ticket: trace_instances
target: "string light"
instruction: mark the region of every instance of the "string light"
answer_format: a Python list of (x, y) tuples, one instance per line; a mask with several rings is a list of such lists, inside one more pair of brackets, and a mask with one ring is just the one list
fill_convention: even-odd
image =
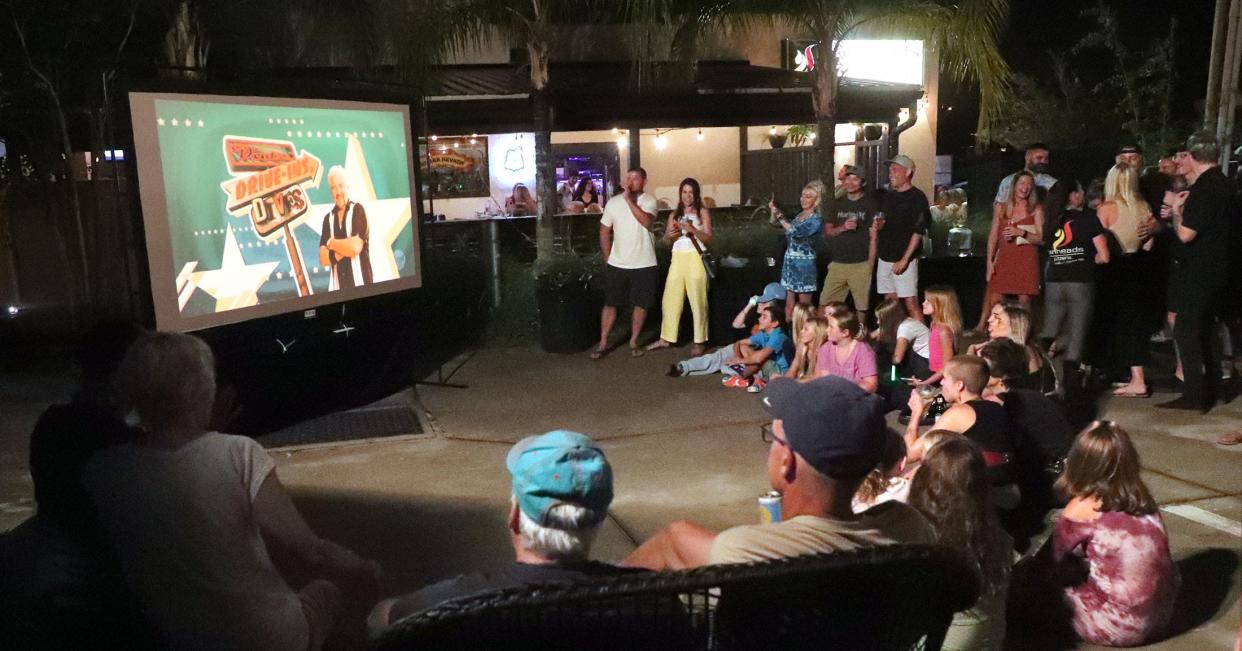
[(775, 136), (777, 133), (776, 127), (775, 126), (771, 126), (769, 131), (769, 135)]
[(699, 142), (704, 140), (704, 135), (702, 129), (700, 128), (697, 133), (696, 138)]
[(620, 150), (626, 149), (628, 145), (628, 138), (623, 136), (618, 138), (616, 142), (617, 148)]
[(655, 139), (654, 144), (657, 150), (664, 150), (667, 146), (667, 142), (664, 136), (664, 134), (657, 131), (657, 134)]
[(617, 127), (613, 127), (611, 130), (611, 131), (613, 135), (617, 135), (619, 134), (619, 130)]

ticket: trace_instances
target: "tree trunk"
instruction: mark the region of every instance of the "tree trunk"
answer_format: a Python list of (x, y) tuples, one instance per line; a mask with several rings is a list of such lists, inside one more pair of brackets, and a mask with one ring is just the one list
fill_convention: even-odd
[(820, 180), (824, 185), (825, 191), (821, 199), (821, 215), (833, 213), (835, 200), (835, 132), (836, 104), (839, 88), (839, 79), (836, 54), (830, 37), (821, 37), (820, 44), (821, 59), (817, 61), (812, 73), (812, 93), (814, 114), (818, 132), (815, 144), (817, 154)]
[(538, 261), (545, 261), (554, 252), (554, 217), (558, 211), (559, 199), (555, 185), (555, 168), (552, 156), (551, 136), (552, 122), (550, 100), (546, 86), (532, 90), (532, 101), (535, 132), (536, 184), (538, 207), (536, 226), (536, 247)]

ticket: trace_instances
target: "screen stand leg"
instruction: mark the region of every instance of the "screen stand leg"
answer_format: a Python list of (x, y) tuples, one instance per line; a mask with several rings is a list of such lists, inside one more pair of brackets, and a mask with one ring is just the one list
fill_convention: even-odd
[(283, 228), (284, 238), (292, 269), (298, 291), (299, 297), (303, 297), (311, 295), (311, 290), (307, 279), (304, 265), (295, 239), (291, 230), (287, 224)]
[(468, 385), (457, 383), (452, 383), (449, 381), (474, 355), (478, 351), (472, 351), (450, 361), (450, 364), (458, 359), (462, 360), (458, 363), (445, 375), (444, 371), (445, 365), (441, 364), (437, 368), (435, 381), (415, 381), (415, 386), (428, 386), (448, 388), (467, 389)]

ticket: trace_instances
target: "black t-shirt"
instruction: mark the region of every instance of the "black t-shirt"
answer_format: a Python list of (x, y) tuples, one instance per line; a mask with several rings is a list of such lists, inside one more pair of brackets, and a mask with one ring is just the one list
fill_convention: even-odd
[(1042, 468), (1066, 456), (1072, 446), (1076, 433), (1059, 404), (1037, 391), (1026, 389), (1011, 389), (1003, 394), (1004, 406), (1014, 426), (1019, 432), (1019, 456), (1022, 463)]
[(1179, 270), (1192, 270), (1196, 273), (1223, 274), (1227, 272), (1232, 220), (1237, 219), (1234, 210), (1234, 189), (1218, 167), (1212, 167), (1201, 174), (1191, 187), (1183, 207), (1183, 226), (1196, 231), (1196, 237), (1188, 243), (1178, 242), (1174, 250), (1174, 258)]
[(962, 434), (978, 444), (985, 451), (998, 453), (1011, 454), (1016, 450), (1015, 440), (1017, 437), (1005, 408), (1000, 404), (987, 400), (980, 399), (966, 403), (975, 412), (975, 423)]
[[(878, 236), (877, 249), (879, 259), (889, 263), (901, 260), (909, 246), (912, 235), (923, 233), (930, 223), (930, 206), (925, 194), (917, 188), (912, 187), (908, 190), (899, 192), (890, 189), (883, 194), (880, 206), (885, 218), (885, 223)], [(920, 249), (915, 249), (914, 258), (919, 256)]]
[(645, 570), (634, 568), (627, 568), (591, 561), (582, 563), (537, 565), (515, 562), (489, 574), (476, 573), (463, 575), (434, 584), (396, 599), (390, 611), (388, 620), (390, 624), (402, 618), (450, 600), (499, 589), (541, 582), (589, 580), (593, 578), (640, 572)]
[(1104, 230), (1094, 211), (1066, 210), (1063, 215), (1062, 221), (1052, 237), (1049, 248), (1046, 278), (1046, 282), (1069, 282), (1080, 283), (1093, 281), (1095, 277), (1095, 257), (1097, 253), (1093, 238), (1102, 234)]
[(830, 222), (833, 226), (842, 226), (850, 219), (858, 220), (858, 227), (852, 231), (843, 231), (836, 235), (825, 238), (832, 262), (847, 264), (866, 262), (868, 258), (870, 243), (869, 231), (875, 211), (875, 201), (864, 194), (858, 200), (851, 200), (846, 196), (835, 200), (835, 215)]

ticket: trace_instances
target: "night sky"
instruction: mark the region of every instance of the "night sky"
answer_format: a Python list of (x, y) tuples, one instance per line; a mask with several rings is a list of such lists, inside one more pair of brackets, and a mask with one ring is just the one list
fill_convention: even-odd
[[(1111, 0), (1107, 2), (1119, 17), (1122, 37), (1132, 51), (1141, 51), (1168, 34), (1171, 17), (1178, 19), (1178, 48), (1177, 53), (1178, 93), (1188, 100), (1183, 104), (1182, 117), (1193, 117), (1199, 114), (1194, 102), (1201, 101), (1205, 94), (1215, 2), (1211, 0)], [(1012, 0), (1009, 27), (1001, 39), (1002, 53), (1013, 69), (1045, 81), (1053, 79), (1048, 54), (1050, 50), (1066, 54), (1087, 30), (1095, 27), (1095, 19), (1081, 17), (1082, 8), (1095, 5), (1093, 0)], [(945, 81), (942, 85), (938, 149), (943, 153), (960, 153), (972, 146), (971, 136), (977, 116), (974, 88), (959, 88)], [(1070, 58), (1072, 70), (1077, 70), (1084, 79), (1098, 78), (1109, 71), (1110, 62), (1099, 48), (1090, 53)]]

